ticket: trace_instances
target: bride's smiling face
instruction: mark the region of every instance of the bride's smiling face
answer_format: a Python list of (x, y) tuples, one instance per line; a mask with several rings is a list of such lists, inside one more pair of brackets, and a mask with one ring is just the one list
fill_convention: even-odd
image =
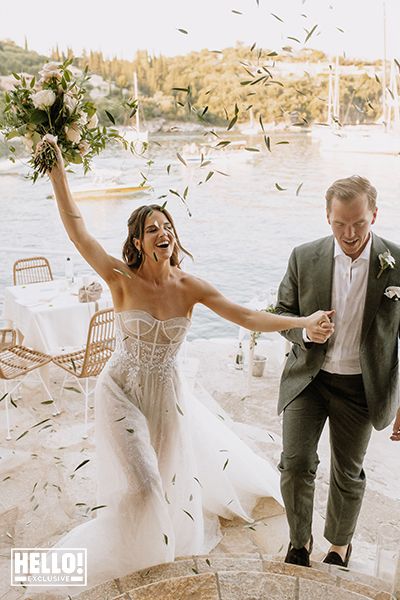
[(170, 259), (176, 244), (173, 227), (171, 223), (161, 211), (153, 211), (146, 219), (144, 228), (143, 237), (141, 244), (142, 252), (147, 256), (153, 258), (154, 261)]

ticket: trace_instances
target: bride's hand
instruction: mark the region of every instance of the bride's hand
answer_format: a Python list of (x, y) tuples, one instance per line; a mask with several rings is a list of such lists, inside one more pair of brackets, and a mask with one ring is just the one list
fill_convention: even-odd
[(330, 319), (335, 314), (335, 310), (327, 311), (319, 310), (307, 317), (306, 318), (306, 327), (305, 327), (308, 338), (313, 342), (324, 344), (334, 332), (334, 325)]
[(45, 134), (40, 142), (37, 144), (35, 153), (38, 154), (41, 150), (46, 144), (50, 145), (54, 151), (56, 159), (56, 162), (52, 168), (48, 173), (49, 177), (53, 178), (58, 175), (65, 175), (64, 160), (60, 148), (57, 143), (57, 137), (50, 134)]

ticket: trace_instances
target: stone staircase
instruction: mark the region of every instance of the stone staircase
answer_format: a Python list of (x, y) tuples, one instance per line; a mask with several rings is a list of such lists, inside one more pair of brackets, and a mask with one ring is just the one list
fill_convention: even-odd
[(390, 600), (395, 598), (388, 590), (388, 583), (365, 574), (320, 563), (313, 563), (313, 568), (308, 568), (285, 564), (280, 560), (271, 560), (271, 557), (239, 554), (228, 556), (224, 554), (213, 554), (205, 556), (185, 557), (174, 562), (155, 566), (103, 584), (81, 593), (73, 600), (315, 600)]

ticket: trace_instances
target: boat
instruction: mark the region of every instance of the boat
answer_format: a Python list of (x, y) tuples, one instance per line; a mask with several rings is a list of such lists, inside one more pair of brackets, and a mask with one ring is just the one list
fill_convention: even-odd
[(248, 124), (239, 125), (239, 130), (242, 135), (251, 136), (258, 136), (262, 134), (262, 130), (260, 125), (255, 121), (254, 116), (253, 110), (254, 109), (250, 108), (249, 113), (249, 120)]
[(135, 126), (121, 127), (120, 126), (119, 130), (121, 134), (128, 142), (139, 143), (143, 144), (148, 142), (148, 130), (141, 130), (140, 125), (140, 109), (139, 100), (138, 85), (137, 74), (135, 71), (133, 75), (134, 93), (134, 98), (137, 102), (137, 109), (135, 115)]
[(142, 192), (146, 192), (150, 189), (150, 185), (138, 186), (122, 186), (117, 186), (105, 188), (84, 189), (76, 190), (72, 190), (71, 193), (75, 200), (107, 199), (114, 199), (131, 196)]
[(337, 55), (333, 80), (332, 70), (329, 74), (327, 117), (326, 123), (314, 124), (312, 130), (312, 138), (318, 140), (321, 152), (326, 153), (337, 152), (346, 153), (375, 154), (396, 156), (400, 155), (400, 112), (399, 89), (398, 85), (399, 79), (397, 67), (394, 58), (390, 62), (390, 77), (389, 86), (386, 85), (387, 77), (386, 67), (387, 63), (386, 52), (386, 15), (384, 6), (383, 22), (384, 26), (384, 50), (382, 74), (382, 114), (380, 119), (375, 123), (355, 125), (341, 125), (340, 120), (339, 87), (339, 60)]

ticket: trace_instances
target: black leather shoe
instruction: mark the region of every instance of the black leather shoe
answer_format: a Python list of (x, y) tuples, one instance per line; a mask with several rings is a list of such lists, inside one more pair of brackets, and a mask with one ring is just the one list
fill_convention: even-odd
[(308, 551), (306, 547), (298, 549), (294, 548), (290, 542), (286, 556), (284, 561), (285, 563), (294, 564), (307, 567), (310, 567), (310, 556), (312, 551), (313, 545), (313, 540), (312, 535), (310, 541), (310, 547)]
[(349, 542), (344, 561), (341, 557), (337, 552), (331, 551), (325, 557), (322, 562), (324, 563), (331, 564), (342, 567), (347, 567), (351, 556), (352, 550), (352, 544)]

